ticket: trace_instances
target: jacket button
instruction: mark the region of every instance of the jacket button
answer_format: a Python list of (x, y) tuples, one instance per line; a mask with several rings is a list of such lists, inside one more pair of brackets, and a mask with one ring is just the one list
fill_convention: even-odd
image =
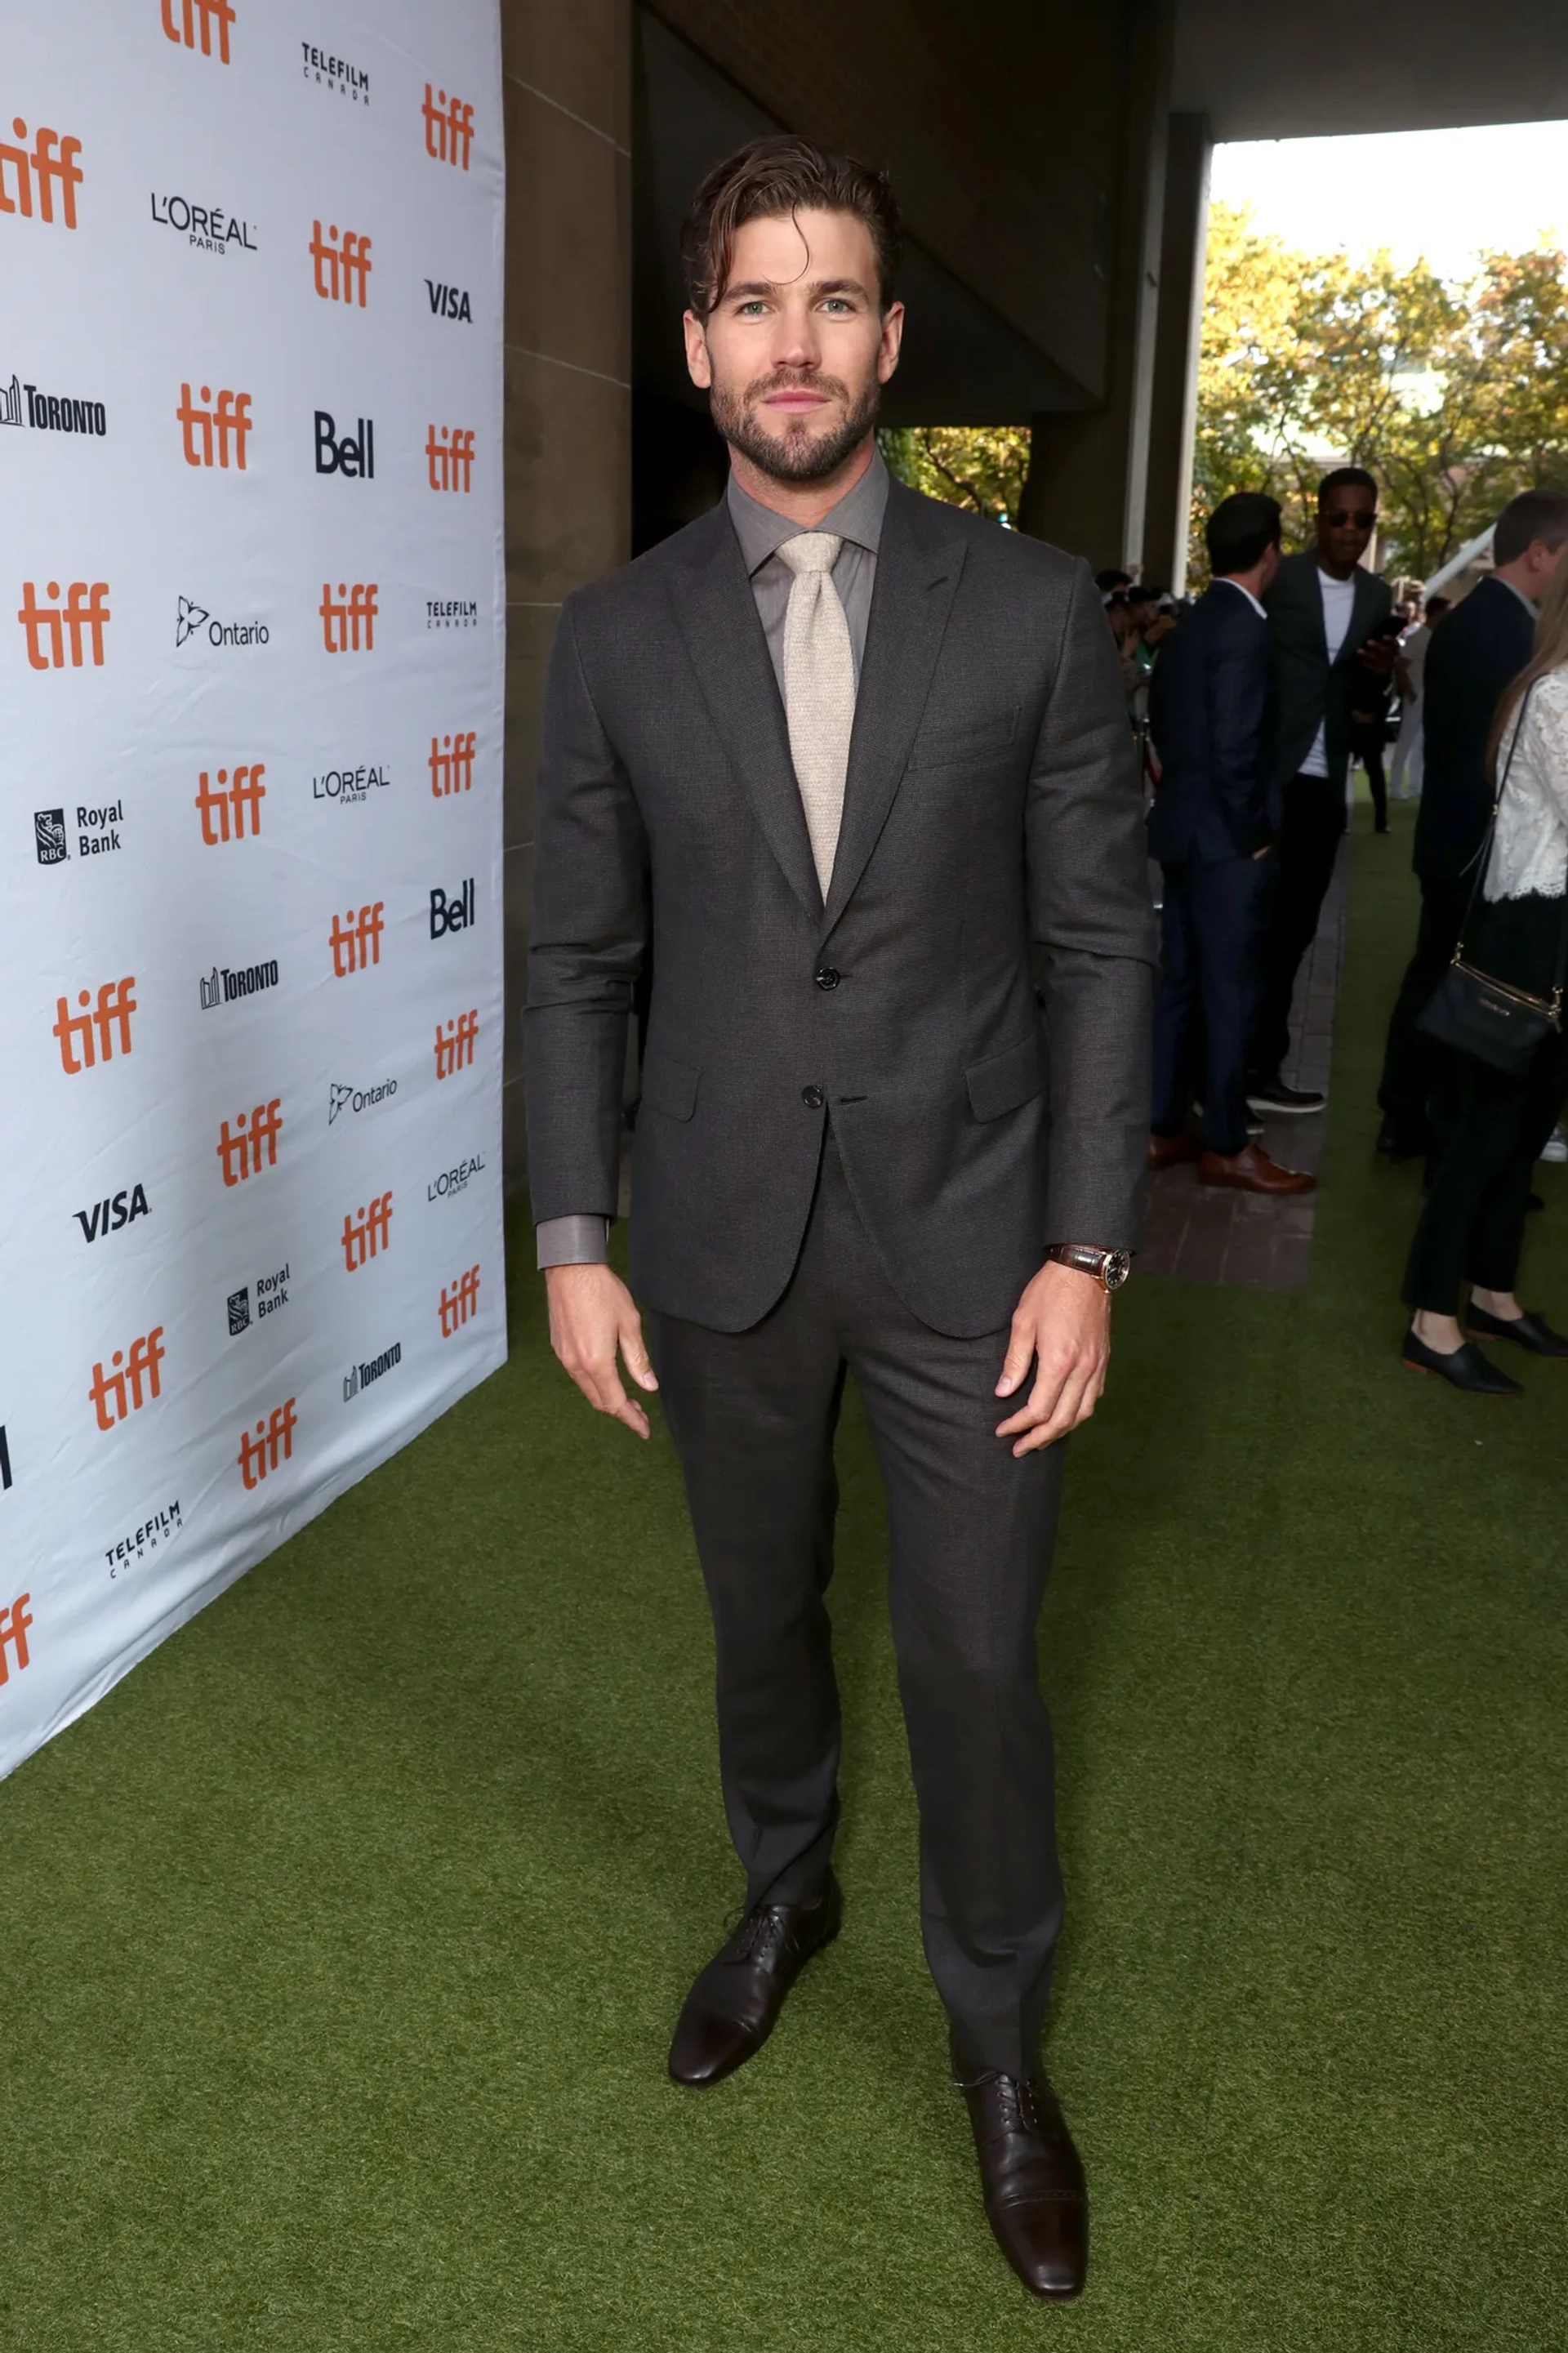
[(819, 1086), (808, 1085), (802, 1090), (802, 1103), (809, 1109), (815, 1111), (822, 1108), (825, 1101), (824, 1092)]
[(825, 965), (817, 970), (815, 976), (815, 984), (821, 990), (831, 991), (839, 985), (841, 976), (837, 969), (831, 966)]

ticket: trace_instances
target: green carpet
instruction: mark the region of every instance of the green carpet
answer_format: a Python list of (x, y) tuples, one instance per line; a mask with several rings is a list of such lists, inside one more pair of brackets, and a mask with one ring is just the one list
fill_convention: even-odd
[[(1562, 2340), (1568, 2176), (1562, 2127), (1567, 1721), (1562, 1567), (1568, 1366), (1526, 1365), (1521, 1405), (1468, 1400), (1399, 1370), (1396, 1289), (1417, 1183), (1370, 1154), (1382, 1022), (1413, 926), (1406, 810), (1389, 842), (1361, 839), (1313, 1285), (1304, 1296), (1259, 1296), (1137, 1281), (1119, 1306), (1112, 1396), (1076, 1450), (1042, 1652), (1061, 1738), (1069, 1913), (1050, 2060), (1081, 2137), (1095, 2199), (1091, 2292), (1069, 2312), (1036, 2308), (992, 2251), (917, 1934), (914, 1824), (880, 1589), (880, 1507), (859, 1424), (850, 1416), (837, 1620), (847, 1715), (843, 1939), (806, 1977), (762, 2059), (713, 2095), (679, 2094), (661, 2073), (674, 2009), (737, 1894), (712, 1773), (709, 1638), (670, 1451), (594, 1421), (546, 1356), (536, 1282), (519, 1272), (510, 1366), (203, 1615), (0, 1791), (0, 2344), (25, 2353), (521, 2348), (960, 2353), (1057, 2340), (1095, 2353), (1540, 2353)], [(1547, 1169), (1523, 1293), (1568, 1315), (1568, 1183)]]

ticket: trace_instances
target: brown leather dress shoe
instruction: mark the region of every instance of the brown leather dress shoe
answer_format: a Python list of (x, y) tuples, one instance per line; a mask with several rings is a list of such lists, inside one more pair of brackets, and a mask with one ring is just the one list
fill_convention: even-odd
[(1151, 1133), (1148, 1140), (1146, 1160), (1149, 1169), (1156, 1173), (1168, 1167), (1199, 1159), (1203, 1148), (1198, 1138), (1187, 1132), (1173, 1135)]
[(1205, 1151), (1198, 1166), (1198, 1180), (1205, 1185), (1229, 1187), (1268, 1196), (1301, 1195), (1316, 1190), (1317, 1178), (1310, 1173), (1288, 1170), (1272, 1160), (1256, 1142), (1250, 1142), (1239, 1152), (1231, 1155)]
[(839, 1886), (830, 1872), (821, 1895), (808, 1903), (755, 1907), (695, 1981), (682, 2009), (668, 2062), (671, 2079), (689, 2087), (706, 2087), (723, 2080), (756, 2053), (770, 2034), (790, 1989), (806, 1961), (836, 1937), (841, 1925), (842, 1903)]
[(1042, 2074), (1023, 2080), (991, 2073), (963, 2085), (979, 2161), (985, 2211), (996, 2242), (1017, 2274), (1035, 2295), (1049, 2301), (1070, 2301), (1082, 2292), (1088, 2268), (1088, 2203), (1082, 2165), (1053, 2090)]

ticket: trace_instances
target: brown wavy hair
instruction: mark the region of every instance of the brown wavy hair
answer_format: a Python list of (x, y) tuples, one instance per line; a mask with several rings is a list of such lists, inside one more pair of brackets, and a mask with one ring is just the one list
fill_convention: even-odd
[(1530, 686), (1538, 679), (1568, 664), (1568, 554), (1566, 551), (1560, 560), (1542, 600), (1538, 614), (1532, 658), (1509, 686), (1500, 702), (1488, 744), (1488, 774), (1496, 784), (1500, 749), (1514, 715)]
[(870, 235), (876, 258), (880, 307), (884, 313), (892, 301), (902, 242), (901, 225), (890, 182), (880, 169), (787, 133), (755, 139), (711, 167), (695, 191), (685, 216), (680, 241), (680, 258), (689, 309), (705, 322), (719, 300), (729, 277), (736, 231), (752, 219), (792, 216), (799, 208), (848, 212), (863, 221)]

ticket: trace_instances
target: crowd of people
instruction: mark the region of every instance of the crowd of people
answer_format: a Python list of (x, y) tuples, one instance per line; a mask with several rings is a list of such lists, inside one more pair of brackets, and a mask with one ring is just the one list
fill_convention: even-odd
[[(1325, 1094), (1288, 1084), (1293, 997), (1347, 826), (1351, 764), (1365, 768), (1377, 834), (1388, 833), (1388, 797), (1420, 799), (1414, 849), (1422, 903), (1415, 948), (1391, 1015), (1380, 1092), (1379, 1152), (1426, 1163), (1423, 1204), (1405, 1272), (1404, 1363), (1473, 1393), (1518, 1394), (1521, 1387), (1478, 1345), (1478, 1336), (1568, 1356), (1568, 1341), (1514, 1295), (1537, 1158), (1553, 1151), (1568, 1077), (1561, 1010), (1568, 968), (1568, 496), (1532, 491), (1513, 499), (1496, 519), (1489, 570), (1466, 596), (1395, 607), (1389, 585), (1363, 564), (1377, 524), (1377, 482), (1363, 468), (1332, 470), (1320, 483), (1312, 547), (1284, 556), (1279, 503), (1262, 492), (1233, 494), (1206, 521), (1211, 585), (1189, 608), (1113, 573), (1100, 577), (1151, 786), (1150, 847), (1164, 876), (1149, 1162), (1154, 1171), (1195, 1161), (1199, 1182), (1267, 1195), (1310, 1192), (1316, 1177), (1284, 1166), (1262, 1147), (1262, 1121), (1322, 1110)], [(1384, 774), (1393, 707), (1400, 712), (1390, 779)]]

